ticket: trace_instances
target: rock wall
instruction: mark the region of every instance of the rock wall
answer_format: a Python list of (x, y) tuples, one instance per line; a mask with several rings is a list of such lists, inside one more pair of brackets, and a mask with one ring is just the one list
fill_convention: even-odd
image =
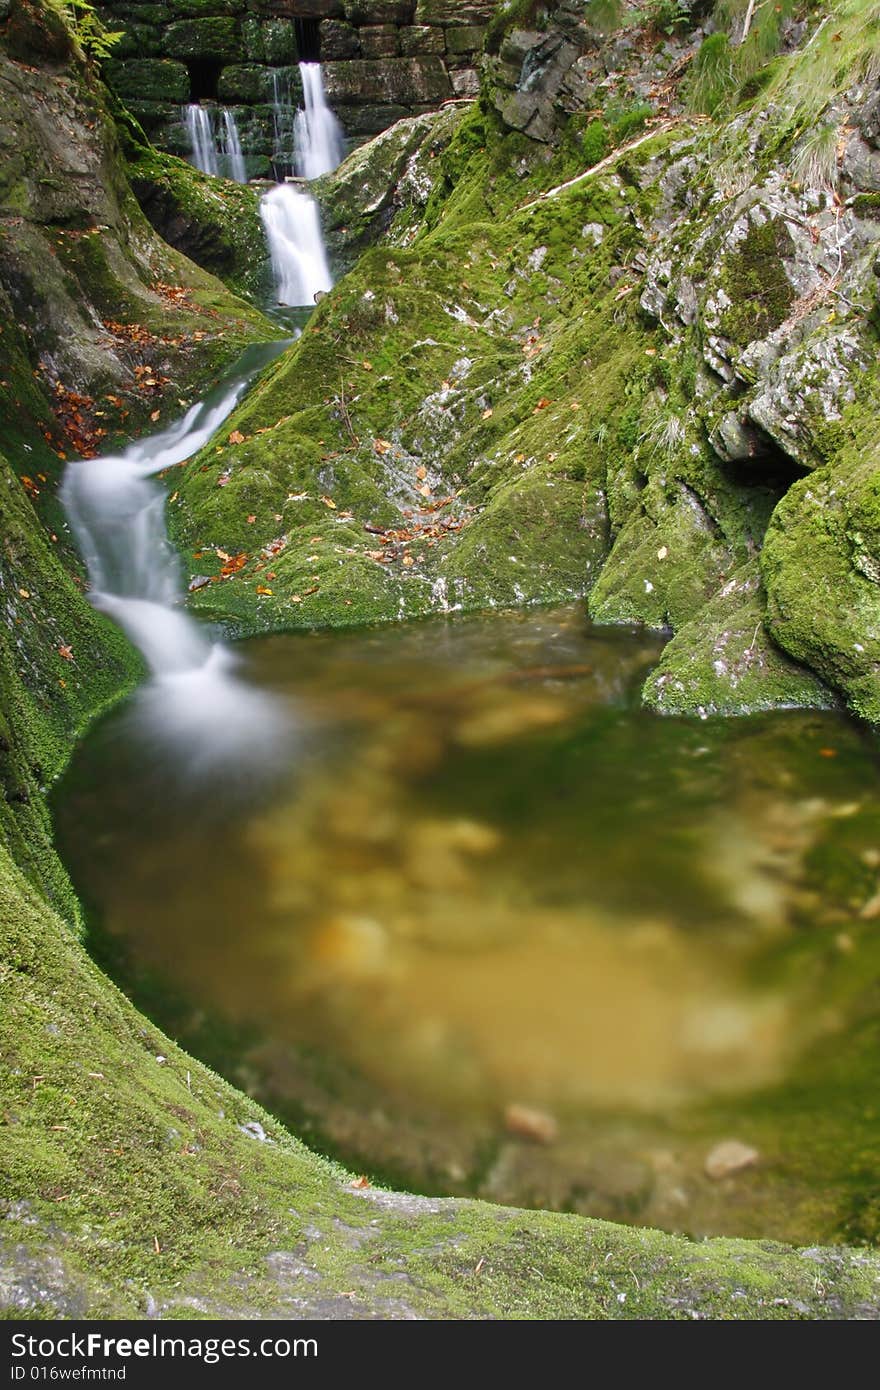
[(453, 98), (476, 96), (479, 84), (476, 63), (498, 0), (475, 4), (464, 0), (392, 0), (392, 4), (364, 0), (109, 0), (100, 7), (111, 30), (125, 29), (106, 74), (114, 88), (159, 147), (175, 153), (187, 153), (186, 135), (180, 120), (180, 106), (192, 102), (214, 102), (234, 110), (251, 175), (267, 173), (275, 141), (272, 101), (278, 84), (295, 104), (301, 96), (298, 61), (322, 61), (328, 98), (349, 136), (355, 139), (380, 132), (402, 117), (424, 113)]

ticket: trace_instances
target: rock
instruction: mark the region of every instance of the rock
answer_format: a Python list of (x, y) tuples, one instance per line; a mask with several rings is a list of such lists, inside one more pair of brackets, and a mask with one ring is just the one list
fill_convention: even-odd
[(188, 588), (188, 592), (196, 592), (212, 582), (211, 576), (202, 575), (193, 575), (189, 583)]
[(352, 25), (343, 21), (328, 19), (320, 23), (320, 45), (322, 62), (355, 58), (361, 56), (361, 47), (357, 29)]
[(397, 29), (394, 25), (381, 24), (361, 28), (358, 32), (361, 51), (364, 58), (371, 59), (394, 57), (398, 56), (400, 49)]
[(213, 16), (202, 18), (176, 21), (164, 31), (164, 51), (172, 58), (196, 58), (200, 61), (210, 60), (234, 62), (240, 55), (241, 47), (236, 22), (230, 17)]
[(137, 59), (126, 61), (113, 60), (106, 64), (107, 79), (122, 97), (131, 97), (151, 101), (167, 101), (184, 104), (189, 98), (190, 81), (188, 72), (184, 64), (168, 59)]
[(402, 28), (400, 32), (400, 51), (405, 56), (441, 55), (445, 52), (445, 41), (443, 28), (421, 25)]
[(711, 1149), (705, 1159), (704, 1170), (709, 1178), (716, 1181), (732, 1176), (756, 1164), (760, 1157), (756, 1149), (737, 1140), (727, 1140), (721, 1142)]
[(517, 1103), (511, 1103), (506, 1108), (504, 1114), (504, 1125), (507, 1132), (517, 1137), (542, 1144), (553, 1144), (558, 1137), (558, 1124), (555, 1118), (549, 1113), (533, 1107)]
[(372, 103), (398, 104), (404, 106), (438, 104), (452, 95), (451, 83), (440, 57), (426, 56), (417, 58), (392, 57), (373, 61), (361, 59), (344, 62), (329, 62), (322, 67), (328, 102), (334, 106), (361, 105)]

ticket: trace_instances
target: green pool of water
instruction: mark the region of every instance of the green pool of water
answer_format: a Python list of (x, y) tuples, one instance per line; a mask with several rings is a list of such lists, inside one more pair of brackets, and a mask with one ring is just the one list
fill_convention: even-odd
[(652, 636), (589, 627), (575, 608), (337, 634), (264, 638), (241, 647), (247, 677), (288, 704), (295, 730), (292, 750), (280, 750), (272, 782), (255, 788), (244, 770), (191, 788), (159, 747), (145, 745), (125, 708), (103, 721), (83, 743), (54, 801), (61, 850), (91, 915), (93, 951), (155, 1020), (319, 1145), (367, 1174), (423, 1191), (477, 1194), (516, 1204), (550, 1206), (690, 1232), (755, 1234), (799, 1241), (876, 1239), (880, 1225), (880, 783), (877, 743), (838, 716), (791, 712), (733, 721), (661, 719), (638, 708), (638, 690), (661, 645)]

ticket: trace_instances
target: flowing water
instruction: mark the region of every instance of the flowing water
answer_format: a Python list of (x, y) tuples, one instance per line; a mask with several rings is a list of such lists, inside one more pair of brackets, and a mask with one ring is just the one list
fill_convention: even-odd
[[(282, 182), (261, 199), (260, 211), (269, 248), (278, 304), (288, 307), (311, 307), (332, 285), (317, 202), (304, 189)], [(293, 140), (293, 162), (298, 176), (310, 180), (336, 169), (344, 154), (344, 140), (341, 127), (326, 102), (319, 63), (300, 63), (305, 106), (294, 117), (288, 87), (277, 73), (273, 76), (276, 171), (287, 167), (289, 140)]]
[(185, 612), (179, 562), (165, 532), (165, 491), (154, 476), (184, 462), (210, 439), (243, 395), (256, 374), (284, 347), (281, 343), (248, 350), (227, 378), (169, 429), (130, 444), (121, 455), (74, 461), (66, 469), (60, 496), (88, 570), (92, 604), (117, 622), (144, 656), (151, 678), (138, 694), (128, 716), (138, 724), (140, 738), (174, 750), (173, 757), (182, 777), (216, 776), (226, 760), (238, 768), (245, 762), (256, 770), (264, 761), (274, 759), (287, 734), (284, 716), (266, 695), (243, 684), (235, 675), (236, 660), (229, 648), (214, 639)]
[(210, 112), (205, 108), (197, 104), (190, 104), (183, 109), (183, 117), (191, 152), (191, 162), (204, 173), (217, 176), (219, 172), (218, 154)]
[(190, 162), (204, 173), (216, 176), (222, 175), (240, 183), (246, 183), (248, 179), (239, 133), (234, 113), (226, 108), (220, 109), (216, 123), (211, 110), (198, 104), (191, 104), (183, 108), (183, 120), (190, 148)]
[(333, 286), (322, 233), (318, 205), (309, 194), (289, 184), (280, 184), (263, 196), (260, 203), (260, 212), (269, 248), (278, 304), (290, 307), (314, 306), (318, 298)]
[(241, 792), (248, 756), (209, 787), (181, 785), (178, 756), (149, 740), (124, 708), (103, 721), (82, 744), (55, 802), (61, 850), (93, 918), (99, 956), (161, 1025), (323, 1146), (364, 1170), (423, 1191), (465, 1192), (700, 1233), (727, 1232), (801, 1240), (878, 1238), (880, 1148), (880, 784), (877, 743), (837, 716), (795, 713), (701, 722), (657, 718), (638, 707), (638, 689), (662, 644), (644, 633), (590, 628), (578, 608), (435, 621), (350, 634), (271, 637), (244, 644), (240, 655), (251, 689), (286, 711), (293, 744), (274, 738), (273, 782)]
[(228, 109), (224, 108), (222, 112), (223, 126), (223, 151), (231, 178), (235, 181), (243, 184), (248, 181), (245, 163), (239, 134), (234, 114)]
[(296, 115), (294, 127), (295, 172), (301, 177), (312, 180), (332, 171), (340, 164), (344, 153), (344, 135), (341, 127), (326, 100), (320, 63), (300, 63), (299, 68), (303, 88), (304, 106)]

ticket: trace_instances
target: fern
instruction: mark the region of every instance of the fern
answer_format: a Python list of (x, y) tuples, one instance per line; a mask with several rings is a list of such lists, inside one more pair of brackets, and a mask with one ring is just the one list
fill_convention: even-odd
[(96, 9), (88, 0), (64, 0), (60, 8), (85, 54), (99, 63), (110, 57), (114, 48), (124, 36), (124, 31), (111, 31), (107, 29)]

